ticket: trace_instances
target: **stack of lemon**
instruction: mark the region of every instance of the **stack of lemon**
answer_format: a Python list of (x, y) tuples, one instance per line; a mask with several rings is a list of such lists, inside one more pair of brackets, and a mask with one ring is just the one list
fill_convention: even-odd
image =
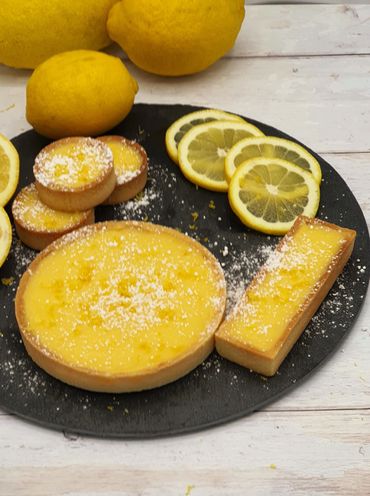
[(171, 159), (178, 164), (187, 179), (197, 185), (212, 191), (227, 192), (231, 208), (246, 226), (268, 234), (285, 234), (291, 227), (299, 215), (314, 217), (318, 209), (320, 197), (321, 170), (318, 161), (302, 146), (290, 140), (265, 135), (260, 129), (238, 116), (218, 110), (200, 110), (186, 115), (174, 122), (168, 129), (166, 135), (166, 146)]
[(14, 193), (18, 183), (19, 177), (19, 157), (17, 151), (11, 142), (4, 136), (0, 134), (0, 267), (2, 266), (10, 250), (12, 238), (12, 230), (9, 218), (3, 207), (6, 205)]

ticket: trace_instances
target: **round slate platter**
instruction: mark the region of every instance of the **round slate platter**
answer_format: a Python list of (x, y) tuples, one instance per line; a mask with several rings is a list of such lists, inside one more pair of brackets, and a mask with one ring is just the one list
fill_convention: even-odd
[[(350, 331), (364, 299), (369, 279), (370, 265), (369, 235), (362, 211), (347, 185), (329, 164), (315, 154), (321, 165), (323, 173), (319, 218), (357, 230), (357, 239), (352, 257), (315, 316), (274, 377), (268, 379), (221, 358), (215, 353), (189, 375), (169, 385), (150, 391), (126, 394), (98, 394), (71, 387), (51, 377), (36, 366), (27, 355), (20, 338), (14, 314), (14, 298), (20, 277), (36, 253), (26, 247), (14, 236), (12, 251), (0, 272), (0, 407), (48, 427), (105, 437), (143, 438), (194, 431), (235, 419), (260, 408), (290, 390), (328, 358), (344, 336)], [(96, 208), (97, 221), (111, 219), (125, 219), (146, 220), (177, 228), (201, 241), (219, 260), (224, 268), (228, 284), (229, 308), (279, 240), (245, 228), (229, 208), (226, 195), (197, 188), (186, 180), (167, 156), (164, 143), (165, 130), (174, 120), (196, 108), (188, 106), (137, 104), (133, 109), (128, 118), (111, 132), (136, 140), (144, 146), (150, 158), (149, 180), (144, 193), (135, 200), (118, 206)], [(21, 157), (20, 189), (33, 180), (32, 167), (35, 156), (49, 141), (30, 130), (12, 140)], [(268, 135), (287, 137), (284, 133), (264, 124), (248, 119)]]

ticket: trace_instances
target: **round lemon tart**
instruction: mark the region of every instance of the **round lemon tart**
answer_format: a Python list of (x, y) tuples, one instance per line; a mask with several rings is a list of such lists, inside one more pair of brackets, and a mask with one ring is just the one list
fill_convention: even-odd
[(12, 205), (12, 213), (17, 234), (23, 243), (36, 250), (42, 250), (49, 244), (65, 234), (86, 225), (94, 223), (94, 208), (83, 212), (64, 212), (54, 210), (41, 202), (34, 182), (21, 190), (16, 197)]
[(127, 201), (133, 198), (144, 189), (147, 181), (148, 163), (147, 155), (143, 147), (137, 143), (120, 136), (110, 135), (96, 138), (104, 143), (111, 149), (113, 156), (115, 173), (117, 178), (117, 184), (114, 190), (111, 194), (104, 202), (104, 204), (115, 204)]
[(82, 137), (72, 137), (58, 140), (43, 148), (36, 158), (33, 170), (35, 178), (35, 182), (41, 201), (53, 209), (63, 211), (83, 211), (94, 207), (106, 200), (116, 187), (116, 178), (113, 161), (113, 155), (109, 147), (97, 139)]
[(216, 258), (199, 243), (173, 229), (142, 222), (111, 221), (87, 226), (59, 238), (36, 257), (22, 277), (15, 300), (16, 316), (25, 347), (34, 361), (51, 375), (69, 384), (89, 390), (105, 392), (128, 392), (153, 388), (173, 381), (188, 373), (203, 361), (214, 348), (214, 334), (223, 318), (226, 299), (226, 286), (223, 272)]

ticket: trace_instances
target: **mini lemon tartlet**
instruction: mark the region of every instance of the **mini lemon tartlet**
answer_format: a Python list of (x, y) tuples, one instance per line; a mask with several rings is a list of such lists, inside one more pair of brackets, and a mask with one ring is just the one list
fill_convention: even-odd
[(41, 202), (34, 182), (21, 190), (16, 197), (12, 205), (12, 213), (17, 234), (23, 243), (36, 250), (42, 250), (49, 244), (65, 234), (86, 225), (94, 223), (94, 209), (82, 212), (63, 212), (54, 210)]
[(82, 137), (72, 137), (58, 140), (45, 147), (36, 157), (34, 166), (35, 184), (40, 197), (41, 201), (53, 209), (67, 212), (83, 211), (94, 207), (106, 200), (116, 187), (116, 179), (113, 162), (113, 155), (109, 147), (97, 139)]
[(144, 189), (147, 180), (148, 162), (147, 154), (142, 146), (135, 142), (120, 136), (111, 135), (113, 136), (104, 136), (96, 138), (104, 143), (111, 149), (113, 156), (115, 173), (117, 178), (117, 184), (113, 192), (104, 202), (104, 204), (115, 204), (127, 201), (131, 199)]
[(344, 267), (352, 252), (356, 235), (355, 231), (337, 226), (320, 220), (301, 216), (282, 240), (275, 251), (250, 284), (242, 298), (220, 327), (216, 334), (216, 348), (219, 354), (230, 360), (267, 376), (274, 375), (318, 308)]
[(226, 291), (224, 275), (219, 263), (209, 251), (197, 242), (173, 229), (142, 222), (112, 221), (85, 227), (64, 236), (50, 245), (36, 257), (22, 277), (16, 296), (16, 316), (25, 347), (34, 361), (51, 375), (71, 385), (90, 390), (106, 392), (128, 392), (153, 388), (173, 381), (188, 373), (205, 359), (214, 348), (214, 334), (222, 319), (225, 311)]

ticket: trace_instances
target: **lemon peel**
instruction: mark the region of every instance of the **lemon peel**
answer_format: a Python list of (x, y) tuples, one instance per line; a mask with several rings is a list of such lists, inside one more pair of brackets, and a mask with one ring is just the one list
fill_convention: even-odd
[(54, 139), (72, 136), (94, 136), (105, 133), (124, 119), (131, 110), (138, 87), (137, 83), (119, 58), (95, 51), (89, 50), (76, 50), (56, 55), (47, 60), (36, 69), (29, 80), (27, 86), (27, 95), (26, 114), (28, 122), (41, 134)]
[(107, 24), (110, 37), (119, 44), (135, 64), (146, 71), (160, 75), (177, 76), (195, 73), (207, 68), (232, 48), (237, 36), (244, 18), (244, 0), (186, 0), (143, 0), (127, 1), (123, 0), (115, 4), (110, 11)]

